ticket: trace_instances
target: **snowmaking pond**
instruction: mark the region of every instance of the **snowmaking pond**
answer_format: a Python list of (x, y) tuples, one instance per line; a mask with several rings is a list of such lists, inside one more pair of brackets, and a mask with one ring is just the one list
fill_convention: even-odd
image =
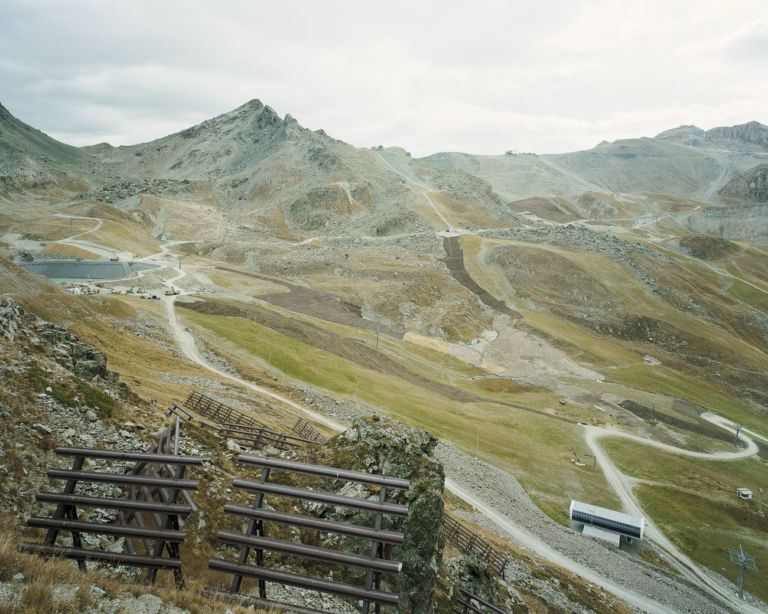
[(158, 268), (158, 265), (143, 262), (121, 261), (116, 262), (110, 261), (39, 261), (19, 263), (21, 267), (32, 273), (42, 275), (54, 281), (66, 281), (115, 280), (128, 278), (141, 271)]

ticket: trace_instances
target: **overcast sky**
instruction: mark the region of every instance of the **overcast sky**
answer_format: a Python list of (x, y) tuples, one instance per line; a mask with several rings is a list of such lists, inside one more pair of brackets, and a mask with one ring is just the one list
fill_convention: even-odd
[(158, 138), (258, 98), (281, 114), (292, 113), (303, 126), (318, 129), (358, 146), (400, 145), (418, 156), (447, 150), (497, 154), (510, 149), (547, 153), (589, 148), (605, 139), (652, 135), (683, 123), (707, 128), (756, 120), (768, 122), (768, 5), (765, 0), (657, 0), (390, 1), (161, 1), (3, 0), (0, 17), (0, 102), (21, 119), (66, 142), (78, 145), (97, 143), (130, 144)]

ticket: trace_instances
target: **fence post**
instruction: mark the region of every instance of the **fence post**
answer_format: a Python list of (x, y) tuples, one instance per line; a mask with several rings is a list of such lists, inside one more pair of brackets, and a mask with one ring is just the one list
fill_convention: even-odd
[[(252, 518), (248, 520), (245, 534), (249, 536), (253, 535), (264, 536), (263, 521), (259, 519)], [(250, 546), (242, 545), (238, 558), (238, 562), (241, 566), (246, 563), (250, 550)], [(230, 592), (239, 592), (243, 577), (242, 575), (235, 574), (230, 587)], [(253, 510), (261, 507), (264, 495), (262, 492), (258, 492), (255, 497), (252, 506)], [(261, 577), (258, 581), (259, 587), (259, 594), (262, 599), (266, 599), (266, 583)], [(270, 475), (270, 468), (266, 467), (261, 470), (260, 482), (265, 484), (268, 480)], [(263, 566), (263, 549), (256, 549), (256, 562), (258, 566)]]

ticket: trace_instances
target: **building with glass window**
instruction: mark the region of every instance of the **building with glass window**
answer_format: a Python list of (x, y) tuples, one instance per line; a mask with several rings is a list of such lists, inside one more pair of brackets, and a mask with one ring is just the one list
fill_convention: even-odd
[(622, 536), (631, 539), (642, 539), (645, 527), (645, 519), (620, 512), (581, 502), (572, 499), (569, 510), (569, 516), (573, 524), (581, 527), (583, 533), (604, 539), (618, 546)]

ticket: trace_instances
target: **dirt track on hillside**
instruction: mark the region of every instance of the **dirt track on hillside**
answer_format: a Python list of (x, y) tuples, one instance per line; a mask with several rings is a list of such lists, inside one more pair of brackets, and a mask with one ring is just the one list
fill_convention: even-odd
[(290, 292), (259, 295), (257, 298), (302, 314), (339, 324), (381, 332), (401, 339), (405, 331), (362, 318), (360, 307), (344, 301), (332, 294), (254, 273), (220, 266), (216, 269), (249, 277), (285, 287)]
[(520, 318), (520, 314), (510, 308), (502, 301), (493, 296), (478, 284), (470, 275), (466, 269), (463, 257), (463, 251), (460, 244), (458, 236), (444, 237), (444, 248), (446, 252), (446, 257), (441, 260), (445, 263), (454, 279), (476, 296), (486, 305), (496, 311), (510, 316), (516, 319)]
[[(693, 412), (692, 416), (697, 422), (691, 422), (660, 412), (653, 412), (652, 409), (630, 400), (626, 400), (618, 404), (623, 408), (643, 420), (649, 420), (653, 419), (682, 430), (727, 443), (733, 443), (734, 435), (722, 427), (702, 419), (697, 412)], [(761, 445), (758, 455), (768, 461), (768, 448)], [(691, 415), (690, 409), (687, 413)]]
[(240, 306), (207, 301), (199, 301), (194, 303), (179, 303), (178, 306), (192, 309), (200, 313), (223, 316), (242, 317), (282, 334), (350, 361), (362, 367), (397, 377), (447, 398), (460, 402), (481, 402), (486, 400), (479, 396), (429, 379), (409, 370), (405, 367), (361, 341), (341, 336), (309, 323), (289, 318), (273, 311), (253, 306)]
[(362, 367), (399, 378), (409, 383), (454, 401), (462, 403), (491, 403), (521, 410), (571, 424), (577, 423), (573, 419), (518, 404), (485, 397), (445, 384), (431, 380), (413, 371), (359, 340), (341, 336), (309, 323), (287, 317), (268, 309), (263, 309), (256, 306), (248, 306), (200, 300), (193, 303), (177, 303), (177, 307), (184, 307), (204, 314), (245, 318), (274, 331), (350, 361)]

